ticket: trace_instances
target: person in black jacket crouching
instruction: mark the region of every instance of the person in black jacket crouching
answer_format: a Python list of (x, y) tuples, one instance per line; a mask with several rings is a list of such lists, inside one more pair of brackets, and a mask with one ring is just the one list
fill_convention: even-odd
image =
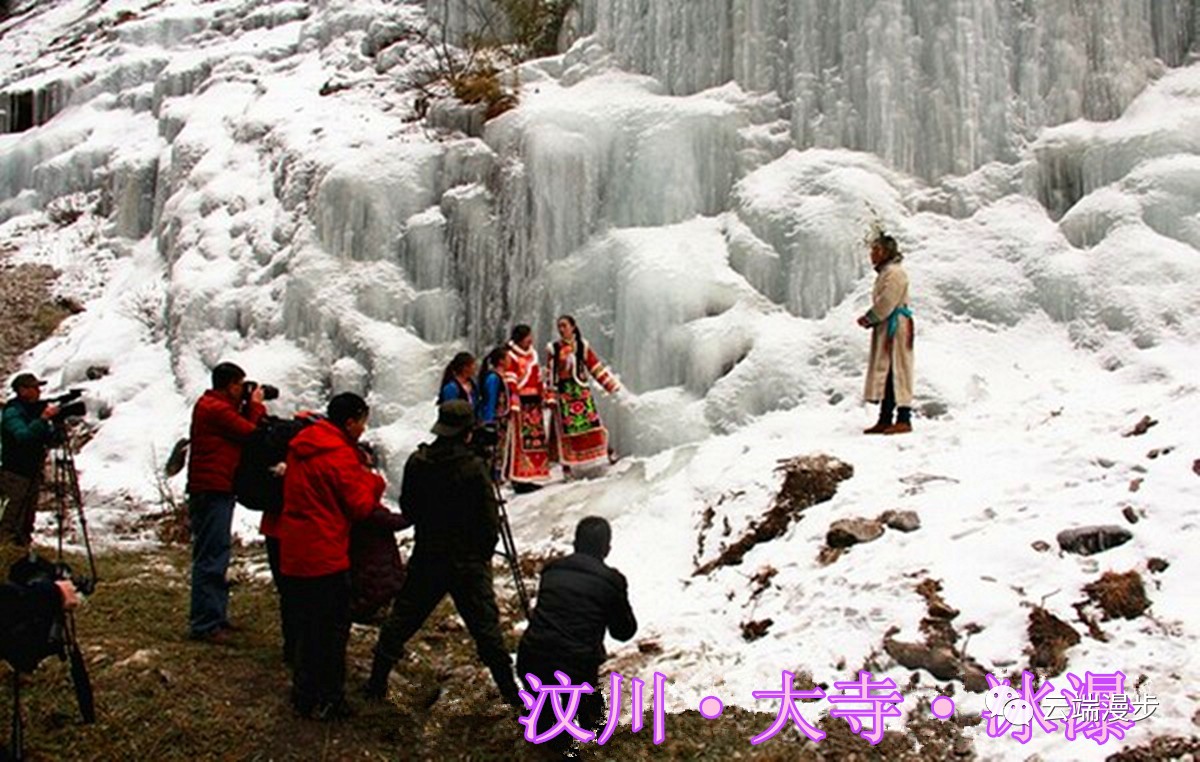
[[(604, 719), (604, 691), (597, 681), (599, 668), (607, 657), (603, 642), (606, 630), (617, 640), (628, 641), (637, 631), (637, 622), (629, 602), (626, 579), (620, 572), (604, 563), (611, 546), (611, 527), (604, 518), (586, 517), (576, 527), (573, 554), (549, 564), (543, 569), (535, 608), (518, 650), (517, 669), (528, 690), (534, 692), (527, 675), (532, 673), (544, 684), (559, 685), (554, 673), (559, 670), (568, 675), (575, 686), (587, 681), (596, 691), (582, 696), (577, 719), (581, 728), (596, 728)], [(540, 732), (545, 732), (554, 721), (554, 713), (548, 709), (541, 714)], [(563, 733), (555, 741), (570, 743), (570, 737)]]

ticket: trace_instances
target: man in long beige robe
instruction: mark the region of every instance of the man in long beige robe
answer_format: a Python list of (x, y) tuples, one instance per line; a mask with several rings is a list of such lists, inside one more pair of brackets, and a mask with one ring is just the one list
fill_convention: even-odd
[(895, 240), (891, 236), (881, 235), (871, 246), (871, 261), (878, 274), (874, 285), (872, 308), (857, 320), (859, 325), (873, 330), (863, 397), (869, 402), (881, 404), (878, 422), (863, 432), (869, 434), (898, 434), (911, 432), (911, 408), (913, 396), (914, 359), (913, 350), (914, 326), (911, 311), (908, 306), (909, 279), (901, 264), (902, 258)]

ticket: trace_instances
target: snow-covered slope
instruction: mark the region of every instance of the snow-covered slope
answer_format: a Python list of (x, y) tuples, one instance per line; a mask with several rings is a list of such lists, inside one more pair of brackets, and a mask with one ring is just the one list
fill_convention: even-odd
[[(1187, 552), (1197, 516), (1200, 274), (1200, 65), (1186, 65), (1195, 3), (1045, 2), (1034, 19), (1006, 4), (854, 3), (583, 2), (573, 23), (582, 37), (563, 55), (521, 66), (521, 105), (485, 125), (435, 105), (437, 123), (460, 123), (471, 136), (413, 119), (416, 94), (402, 85), (428, 62), (420, 3), (67, 0), (31, 5), (0, 26), (0, 104), (31, 104), (32, 130), (0, 136), (0, 237), (13, 257), (60, 266), (60, 287), (88, 304), (27, 361), (60, 385), (86, 388), (101, 427), (79, 459), (95, 522), (117, 537), (133, 508), (158, 500), (156, 472), (215, 362), (229, 356), (285, 391), (280, 408), (319, 405), (332, 389), (369, 393), (374, 431), (394, 473), (431, 424), (435, 377), (452, 352), (497, 341), (514, 321), (534, 322), (545, 341), (555, 315), (567, 310), (636, 395), (626, 406), (601, 401), (625, 460), (607, 478), (564, 485), (513, 500), (511, 512), (523, 548), (559, 548), (578, 517), (597, 512), (615, 523), (614, 563), (628, 574), (643, 630), (667, 648), (650, 662), (672, 677), (672, 707), (692, 707), (707, 690), (745, 706), (785, 668), (803, 668), (819, 680), (847, 679), (897, 626), (900, 640), (916, 640), (925, 605), (913, 586), (926, 576), (942, 580), (947, 602), (980, 627), (967, 651), (998, 673), (1026, 664), (1028, 607), (1037, 603), (1084, 631), (1072, 606), (1101, 571), (1143, 571), (1154, 617), (1105, 624), (1107, 643), (1086, 637), (1069, 652), (1071, 668), (1145, 673), (1163, 708), (1128, 739), (1191, 731), (1199, 617), (1188, 586), (1200, 569)], [(862, 242), (876, 221), (895, 234), (907, 253), (917, 319), (917, 434), (901, 439), (862, 438), (870, 414), (858, 402), (867, 338), (853, 321), (866, 307), (871, 281)], [(765, 512), (778, 486), (777, 459), (821, 451), (854, 464), (856, 476), (780, 538), (752, 549), (742, 565), (693, 578), (693, 569)], [(831, 520), (916, 509), (923, 528), (855, 548), (826, 567), (816, 560)], [(1079, 524), (1124, 523), (1123, 507), (1143, 515), (1127, 545), (1087, 559), (1031, 547)], [(980, 755), (1100, 756), (1109, 751), (1058, 737), (1022, 746), (982, 737)], [(753, 596), (748, 578), (767, 565), (779, 570), (768, 589)], [(772, 618), (767, 637), (745, 643), (740, 623)], [(1144, 413), (1160, 422), (1144, 437), (1121, 437)], [(706, 508), (730, 536), (701, 529)], [(1152, 556), (1171, 563), (1162, 575), (1144, 573)], [(879, 658), (902, 686), (910, 673)]]

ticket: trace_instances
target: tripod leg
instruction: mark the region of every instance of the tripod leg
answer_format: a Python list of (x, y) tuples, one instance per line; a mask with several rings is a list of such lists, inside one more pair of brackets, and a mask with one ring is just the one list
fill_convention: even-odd
[(24, 759), (23, 720), (20, 699), (20, 678), (18, 672), (13, 668), (12, 677), (13, 711), (10, 738), (10, 758), (16, 762)]
[[(505, 550), (505, 554), (509, 562), (510, 570), (513, 577), (519, 601), (527, 620), (531, 618), (531, 611), (528, 592), (525, 586), (519, 563), (519, 558), (512, 533), (504, 502), (500, 501), (501, 535)], [(497, 498), (501, 497), (497, 488)]]

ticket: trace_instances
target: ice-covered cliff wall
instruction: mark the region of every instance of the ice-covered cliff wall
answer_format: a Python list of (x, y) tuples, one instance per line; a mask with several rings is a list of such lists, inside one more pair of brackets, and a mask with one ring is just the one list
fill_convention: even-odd
[[(870, 287), (862, 244), (871, 222), (882, 222), (913, 250), (923, 317), (1007, 326), (1041, 313), (1066, 324), (1082, 345), (1101, 347), (1109, 330), (1145, 348), (1183, 331), (1195, 234), (1187, 220), (1191, 161), (1199, 151), (1192, 66), (1171, 72), (1139, 97), (1138, 90), (1191, 45), (1195, 3), (983, 3), (583, 2), (570, 23), (597, 32), (562, 55), (519, 66), (521, 106), (484, 125), (449, 115), (436, 127), (413, 117), (417, 94), (406, 86), (435, 58), (423, 34), (426, 4), (453, 26), (468, 24), (465, 0), (418, 2), (131, 1), (99, 12), (82, 0), (61, 0), (0, 30), (0, 51), (15, 62), (0, 75), (0, 92), (37, 94), (46, 122), (0, 138), (0, 220), (37, 212), (65, 195), (94, 194), (114, 249), (142, 239), (161, 257), (166, 346), (184, 397), (204, 386), (206, 368), (230, 354), (288, 388), (287, 403), (317, 404), (333, 388), (369, 393), (379, 424), (393, 425), (399, 450), (425, 431), (439, 366), (461, 347), (482, 350), (518, 322), (534, 322), (544, 343), (559, 312), (575, 313), (589, 338), (640, 398), (635, 409), (604, 408), (624, 452), (647, 453), (735, 428), (763, 412), (815, 399), (838, 401), (856, 394), (862, 337), (844, 334)], [(1169, 271), (1179, 288), (1167, 295), (1152, 266), (1132, 290), (1115, 268), (1088, 270), (1085, 249), (1114, 252), (1172, 252)], [(1115, 117), (1137, 96), (1127, 113), (1104, 128), (1083, 122), (1039, 133), (1039, 125), (1080, 116)], [(38, 27), (56, 44), (40, 49), (27, 42)], [(1013, 160), (961, 175), (993, 157)], [(621, 61), (656, 75), (630, 74)], [(919, 179), (950, 173), (935, 186)]]
[(581, 26), (614, 52), (624, 66), (656, 76), (672, 93), (689, 94), (734, 80), (747, 90), (776, 92), (788, 103), (793, 136), (799, 147), (843, 147), (876, 153), (897, 169), (931, 179), (969, 172), (990, 160), (1013, 160), (1022, 144), (1043, 127), (1081, 118), (1100, 120), (1114, 119), (1162, 67), (1182, 64), (1196, 37), (1197, 3), (1192, 0), (1042, 0), (1034, 3), (1005, 0), (943, 0), (936, 2), (882, 0), (580, 0)]

